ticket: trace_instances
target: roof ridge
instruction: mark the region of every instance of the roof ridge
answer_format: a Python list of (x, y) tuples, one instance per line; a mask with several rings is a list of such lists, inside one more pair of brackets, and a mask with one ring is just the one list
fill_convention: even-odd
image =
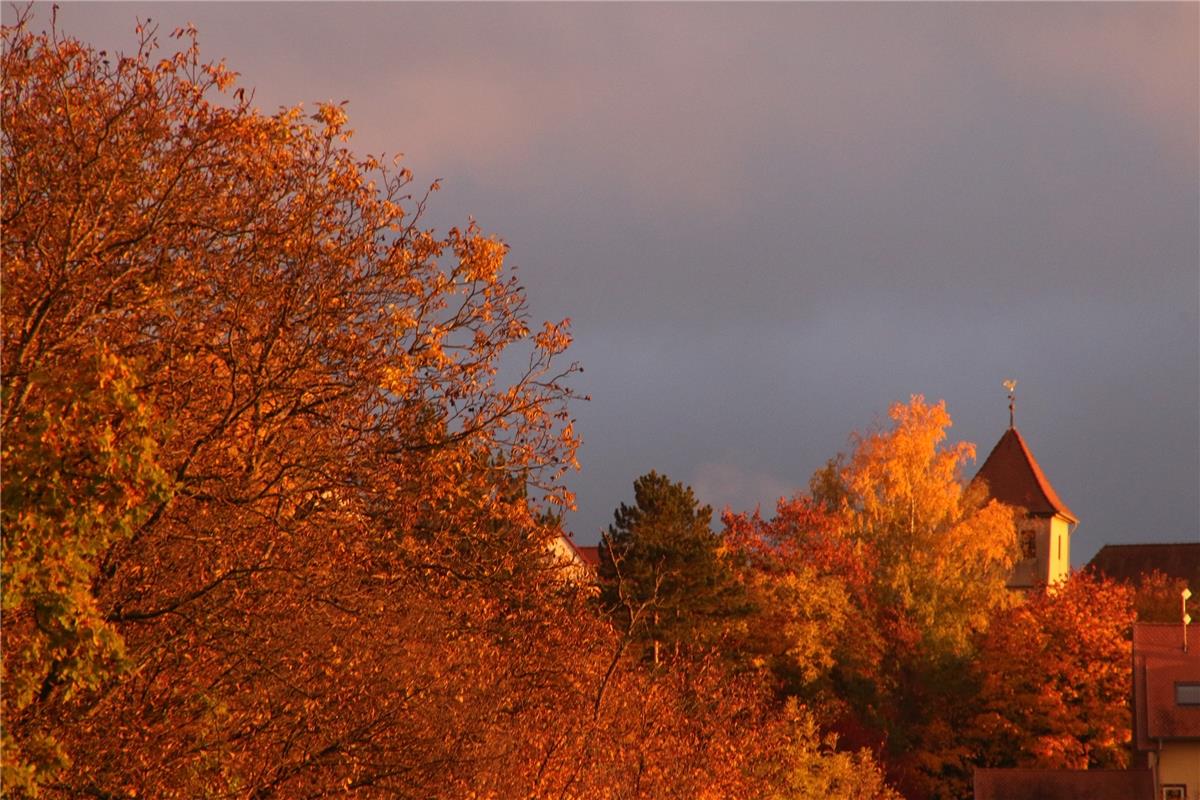
[(1032, 470), (1035, 479), (1047, 502), (1060, 514), (1066, 517), (1072, 522), (1079, 522), (1058, 496), (1041, 469), (1038, 463), (1016, 426), (1009, 428), (1015, 436)]
[(1007, 429), (993, 448), (974, 478), (988, 483), (989, 494), (994, 498), (1010, 505), (1023, 508), (1031, 515), (1055, 515), (1063, 517), (1070, 523), (1077, 523), (1078, 519), (1056, 493), (1021, 434), (1014, 425)]

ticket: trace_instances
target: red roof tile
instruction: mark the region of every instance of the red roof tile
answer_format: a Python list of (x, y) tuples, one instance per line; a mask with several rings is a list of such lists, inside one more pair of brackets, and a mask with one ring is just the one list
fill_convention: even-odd
[(1117, 581), (1139, 583), (1142, 577), (1158, 570), (1171, 578), (1184, 579), (1193, 590), (1200, 592), (1200, 542), (1190, 543), (1112, 545), (1105, 545), (1087, 565), (1097, 572)]
[(1030, 514), (1036, 516), (1062, 516), (1071, 524), (1079, 521), (1060, 499), (1043, 473), (1023, 439), (1015, 428), (1009, 428), (995, 446), (975, 476), (974, 481), (985, 481), (991, 497), (1006, 504), (1025, 509)]
[(1173, 739), (1200, 739), (1200, 706), (1176, 704), (1176, 683), (1200, 683), (1200, 626), (1188, 626), (1189, 650), (1183, 651), (1183, 623), (1137, 623), (1134, 627), (1133, 647), (1134, 671), (1135, 744), (1140, 751), (1154, 749), (1159, 741)]
[(560, 540), (565, 543), (577, 561), (579, 563), (593, 570), (597, 570), (599, 566), (599, 546), (581, 546), (576, 544), (569, 534), (561, 534)]
[(600, 557), (599, 546), (580, 546), (576, 545), (575, 548), (583, 562), (593, 568), (598, 568), (600, 563)]
[(1112, 770), (993, 769), (976, 769), (974, 775), (974, 800), (1154, 800), (1154, 779), (1150, 769)]

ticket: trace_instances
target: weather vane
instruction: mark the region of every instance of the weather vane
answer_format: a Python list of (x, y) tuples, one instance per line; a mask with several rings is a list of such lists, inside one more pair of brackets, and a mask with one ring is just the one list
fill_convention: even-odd
[(1008, 393), (1010, 420), (1010, 429), (1015, 427), (1015, 389), (1017, 384), (1017, 380), (1009, 378), (1003, 381), (1003, 386), (1007, 389)]

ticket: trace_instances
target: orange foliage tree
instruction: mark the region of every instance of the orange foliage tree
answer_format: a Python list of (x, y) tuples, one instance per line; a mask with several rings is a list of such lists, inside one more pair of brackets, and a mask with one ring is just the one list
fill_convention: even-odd
[(11, 795), (82, 796), (691, 797), (788, 796), (789, 786), (843, 787), (879, 775), (834, 753), (799, 719), (768, 704), (757, 681), (704, 657), (659, 674), (623, 657), (628, 640), (596, 615), (591, 594), (563, 578), (546, 553), (557, 528), (545, 504), (570, 502), (560, 477), (574, 462), (566, 323), (530, 326), (524, 293), (504, 264), (506, 246), (472, 224), (441, 235), (420, 226), (427, 193), (413, 196), (411, 174), (351, 153), (341, 107), (257, 113), (225, 67), (199, 61), (192, 30), (178, 31), (165, 57), (148, 29), (132, 55), (111, 57), (56, 32), (34, 35), (24, 18), (4, 30), (2, 114), (3, 380), (3, 782)]
[(724, 515), (724, 537), (745, 587), (753, 613), (738, 645), (742, 657), (773, 674), (781, 691), (817, 703), (824, 716), (837, 715), (838, 699), (854, 693), (854, 687), (861, 679), (874, 684), (879, 678), (884, 632), (879, 623), (884, 612), (874, 602), (872, 583), (875, 565), (874, 549), (849, 535), (841, 517), (809, 498), (800, 495), (778, 501), (775, 517), (765, 521), (759, 513)]
[[(410, 197), (411, 175), (349, 152), (343, 110), (327, 104), (306, 119), (297, 107), (268, 117), (254, 111), (223, 66), (200, 63), (190, 31), (178, 31), (176, 52), (156, 59), (152, 32), (144, 32), (136, 54), (109, 58), (74, 40), (29, 33), (24, 22), (3, 32), (3, 420), (5, 475), (5, 770), (12, 779), (72, 796), (90, 793), (188, 794), (197, 786), (283, 791), (335, 780), (346, 786), (391, 780), (454, 780), (447, 753), (488, 749), (467, 731), (496, 729), (476, 709), (487, 691), (489, 715), (522, 685), (480, 681), (472, 698), (452, 671), (478, 672), (513, 624), (498, 600), (540, 569), (550, 527), (540, 522), (515, 484), (539, 486), (552, 502), (568, 500), (558, 477), (572, 464), (575, 441), (566, 409), (565, 322), (530, 329), (523, 292), (503, 263), (506, 246), (472, 226), (440, 236), (419, 226), (425, 197)], [(518, 360), (507, 383), (496, 379), (507, 353)], [(386, 753), (405, 753), (405, 761), (384, 767)]]
[(1024, 603), (999, 612), (979, 641), (979, 651), (973, 666), (979, 685), (977, 712), (968, 729), (980, 766), (1077, 769), (1126, 767), (1131, 733), (1131, 633), (1134, 616), (1132, 589), (1079, 572), (1049, 591), (1030, 594)]
[(852, 436), (852, 455), (835, 459), (812, 477), (809, 495), (780, 501), (774, 520), (744, 515), (726, 516), (726, 537), (738, 553), (744, 580), (757, 609), (744, 648), (755, 663), (769, 668), (781, 690), (811, 702), (825, 728), (839, 732), (847, 745), (872, 748), (885, 761), (891, 778), (911, 797), (956, 796), (969, 779), (972, 757), (955, 732), (968, 715), (973, 686), (968, 678), (976, 634), (985, 629), (993, 611), (1010, 603), (1004, 584), (1017, 552), (1012, 510), (968, 489), (962, 471), (974, 453), (972, 445), (944, 443), (951, 421), (943, 403), (929, 404), (917, 395), (906, 404), (896, 403), (890, 409), (891, 426)]

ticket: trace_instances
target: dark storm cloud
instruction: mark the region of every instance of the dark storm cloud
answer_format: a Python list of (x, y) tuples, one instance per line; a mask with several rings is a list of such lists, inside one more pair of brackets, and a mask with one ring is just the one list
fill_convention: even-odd
[(958, 436), (977, 442), (983, 457), (1007, 424), (1001, 379), (1018, 378), (1018, 423), (1058, 491), (1083, 521), (1073, 560), (1079, 564), (1104, 542), (1194, 539), (1200, 535), (1200, 313), (1197, 7), (1193, 4), (722, 4), (584, 5), (68, 4), (59, 13), (62, 28), (107, 48), (129, 47), (134, 16), (155, 17), (165, 30), (189, 20), (199, 27), (203, 51), (241, 72), (261, 107), (346, 98), (359, 150), (402, 152), (420, 180), (446, 179), (432, 218), (441, 227), (473, 215), (509, 242), (538, 316), (573, 318), (589, 404), (575, 408), (585, 440), (573, 526), (582, 540), (592, 540), (637, 475), (653, 467), (694, 484), (707, 501), (744, 509), (806, 484), (808, 474), (896, 401), (916, 392), (947, 400)]

